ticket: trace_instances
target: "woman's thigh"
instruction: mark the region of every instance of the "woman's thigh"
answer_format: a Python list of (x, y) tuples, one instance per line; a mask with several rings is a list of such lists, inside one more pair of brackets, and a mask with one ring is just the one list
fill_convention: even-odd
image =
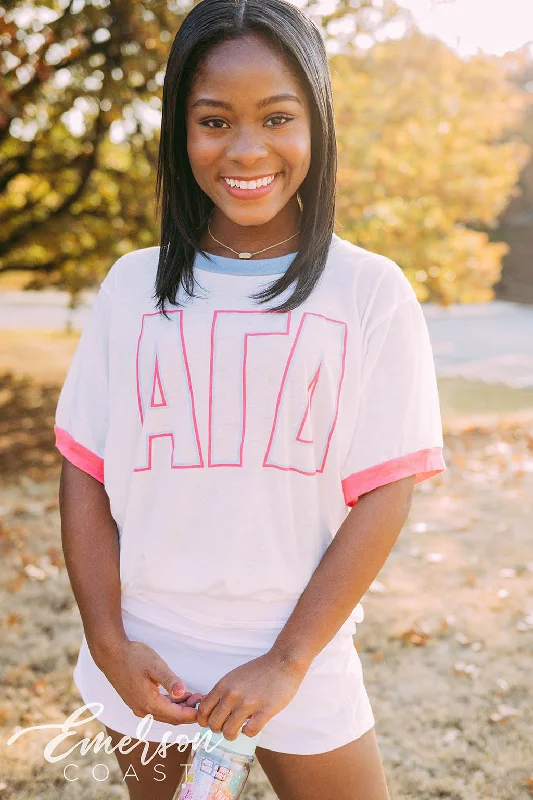
[(301, 755), (281, 753), (257, 747), (256, 756), (279, 799), (280, 800), (359, 800), (390, 800), (378, 745), (374, 726), (357, 739), (343, 746), (327, 752), (314, 755)]
[[(158, 746), (157, 742), (138, 743), (140, 740), (132, 740), (124, 749), (133, 749), (130, 753), (121, 753), (117, 748), (114, 752), (123, 776), (123, 782), (128, 788), (130, 800), (172, 800), (177, 787), (185, 777), (185, 765), (191, 753), (192, 743), (180, 752), (176, 745), (169, 746), (165, 757), (159, 755), (152, 757)], [(124, 735), (106, 727), (107, 732), (111, 739), (113, 747), (117, 744)], [(148, 763), (142, 763), (141, 758), (146, 747), (147, 753), (143, 760)]]

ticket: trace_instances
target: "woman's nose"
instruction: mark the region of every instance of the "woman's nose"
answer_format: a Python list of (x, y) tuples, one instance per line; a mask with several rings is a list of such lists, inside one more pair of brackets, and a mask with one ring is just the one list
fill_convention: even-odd
[(237, 160), (241, 162), (253, 162), (258, 159), (268, 155), (268, 150), (262, 137), (248, 127), (243, 127), (235, 131), (225, 155), (230, 159)]

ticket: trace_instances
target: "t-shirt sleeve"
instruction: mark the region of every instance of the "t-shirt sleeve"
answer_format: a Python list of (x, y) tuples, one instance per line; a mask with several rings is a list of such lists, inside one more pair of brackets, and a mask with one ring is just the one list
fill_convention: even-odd
[(402, 298), (393, 311), (372, 324), (363, 336), (361, 376), (361, 389), (353, 434), (343, 466), (341, 478), (345, 501), (348, 506), (354, 506), (360, 496), (382, 485), (414, 475), (416, 484), (444, 471), (442, 425), (434, 359), (426, 322), (420, 303), (409, 287), (408, 295)]
[(99, 481), (104, 483), (104, 451), (108, 426), (109, 380), (108, 370), (109, 354), (109, 333), (112, 297), (103, 282), (93, 303), (81, 335), (60, 394), (56, 410), (54, 430), (56, 438), (56, 446), (66, 459)]

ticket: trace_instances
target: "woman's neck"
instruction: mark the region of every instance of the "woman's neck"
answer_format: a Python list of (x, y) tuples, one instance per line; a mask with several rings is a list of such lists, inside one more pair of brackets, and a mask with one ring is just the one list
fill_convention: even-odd
[[(207, 252), (217, 255), (238, 259), (238, 255), (232, 252), (231, 248), (239, 253), (244, 252), (256, 253), (251, 259), (272, 258), (298, 252), (300, 236), (298, 232), (301, 222), (301, 213), (298, 206), (297, 213), (290, 212), (286, 209), (264, 225), (251, 226), (239, 225), (231, 220), (215, 207), (210, 224), (210, 228), (213, 236), (224, 244), (217, 243), (211, 236), (206, 225), (200, 240), (200, 247)], [(256, 252), (267, 248), (262, 252)]]

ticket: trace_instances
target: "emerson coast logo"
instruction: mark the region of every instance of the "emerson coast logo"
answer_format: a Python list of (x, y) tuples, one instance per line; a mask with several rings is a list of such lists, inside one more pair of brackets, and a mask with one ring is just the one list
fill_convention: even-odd
[[(124, 736), (113, 746), (111, 737), (103, 730), (93, 737), (85, 736), (73, 742), (78, 733), (76, 729), (97, 718), (103, 711), (104, 707), (102, 703), (95, 702), (83, 705), (77, 709), (62, 723), (52, 723), (17, 729), (7, 741), (7, 745), (12, 745), (25, 734), (39, 730), (55, 730), (59, 732), (49, 739), (43, 750), (44, 759), (52, 764), (67, 760), (77, 749), (82, 756), (93, 751), (96, 755), (102, 750), (107, 754), (112, 754), (116, 751), (126, 755), (131, 753), (137, 748), (141, 748), (140, 762), (144, 765), (166, 758), (168, 749), (175, 746), (179, 752), (183, 752), (191, 743), (193, 752), (201, 745), (209, 753), (223, 739), (222, 735), (211, 742), (213, 733), (209, 730), (197, 734), (191, 739), (185, 734), (175, 735), (172, 742), (173, 732), (169, 730), (165, 731), (153, 753), (149, 755), (150, 744), (157, 744), (146, 739), (155, 718), (150, 714), (141, 719), (136, 730), (135, 738)], [(106, 764), (96, 764), (92, 769), (93, 778), (101, 783), (109, 778), (109, 770)], [(70, 762), (63, 767), (63, 775), (67, 781), (78, 781), (78, 765)], [(161, 781), (165, 779), (163, 764), (154, 763), (155, 780)], [(131, 763), (123, 776), (123, 780), (129, 777), (138, 778)], [(83, 713), (94, 708), (96, 712), (82, 718)]]

